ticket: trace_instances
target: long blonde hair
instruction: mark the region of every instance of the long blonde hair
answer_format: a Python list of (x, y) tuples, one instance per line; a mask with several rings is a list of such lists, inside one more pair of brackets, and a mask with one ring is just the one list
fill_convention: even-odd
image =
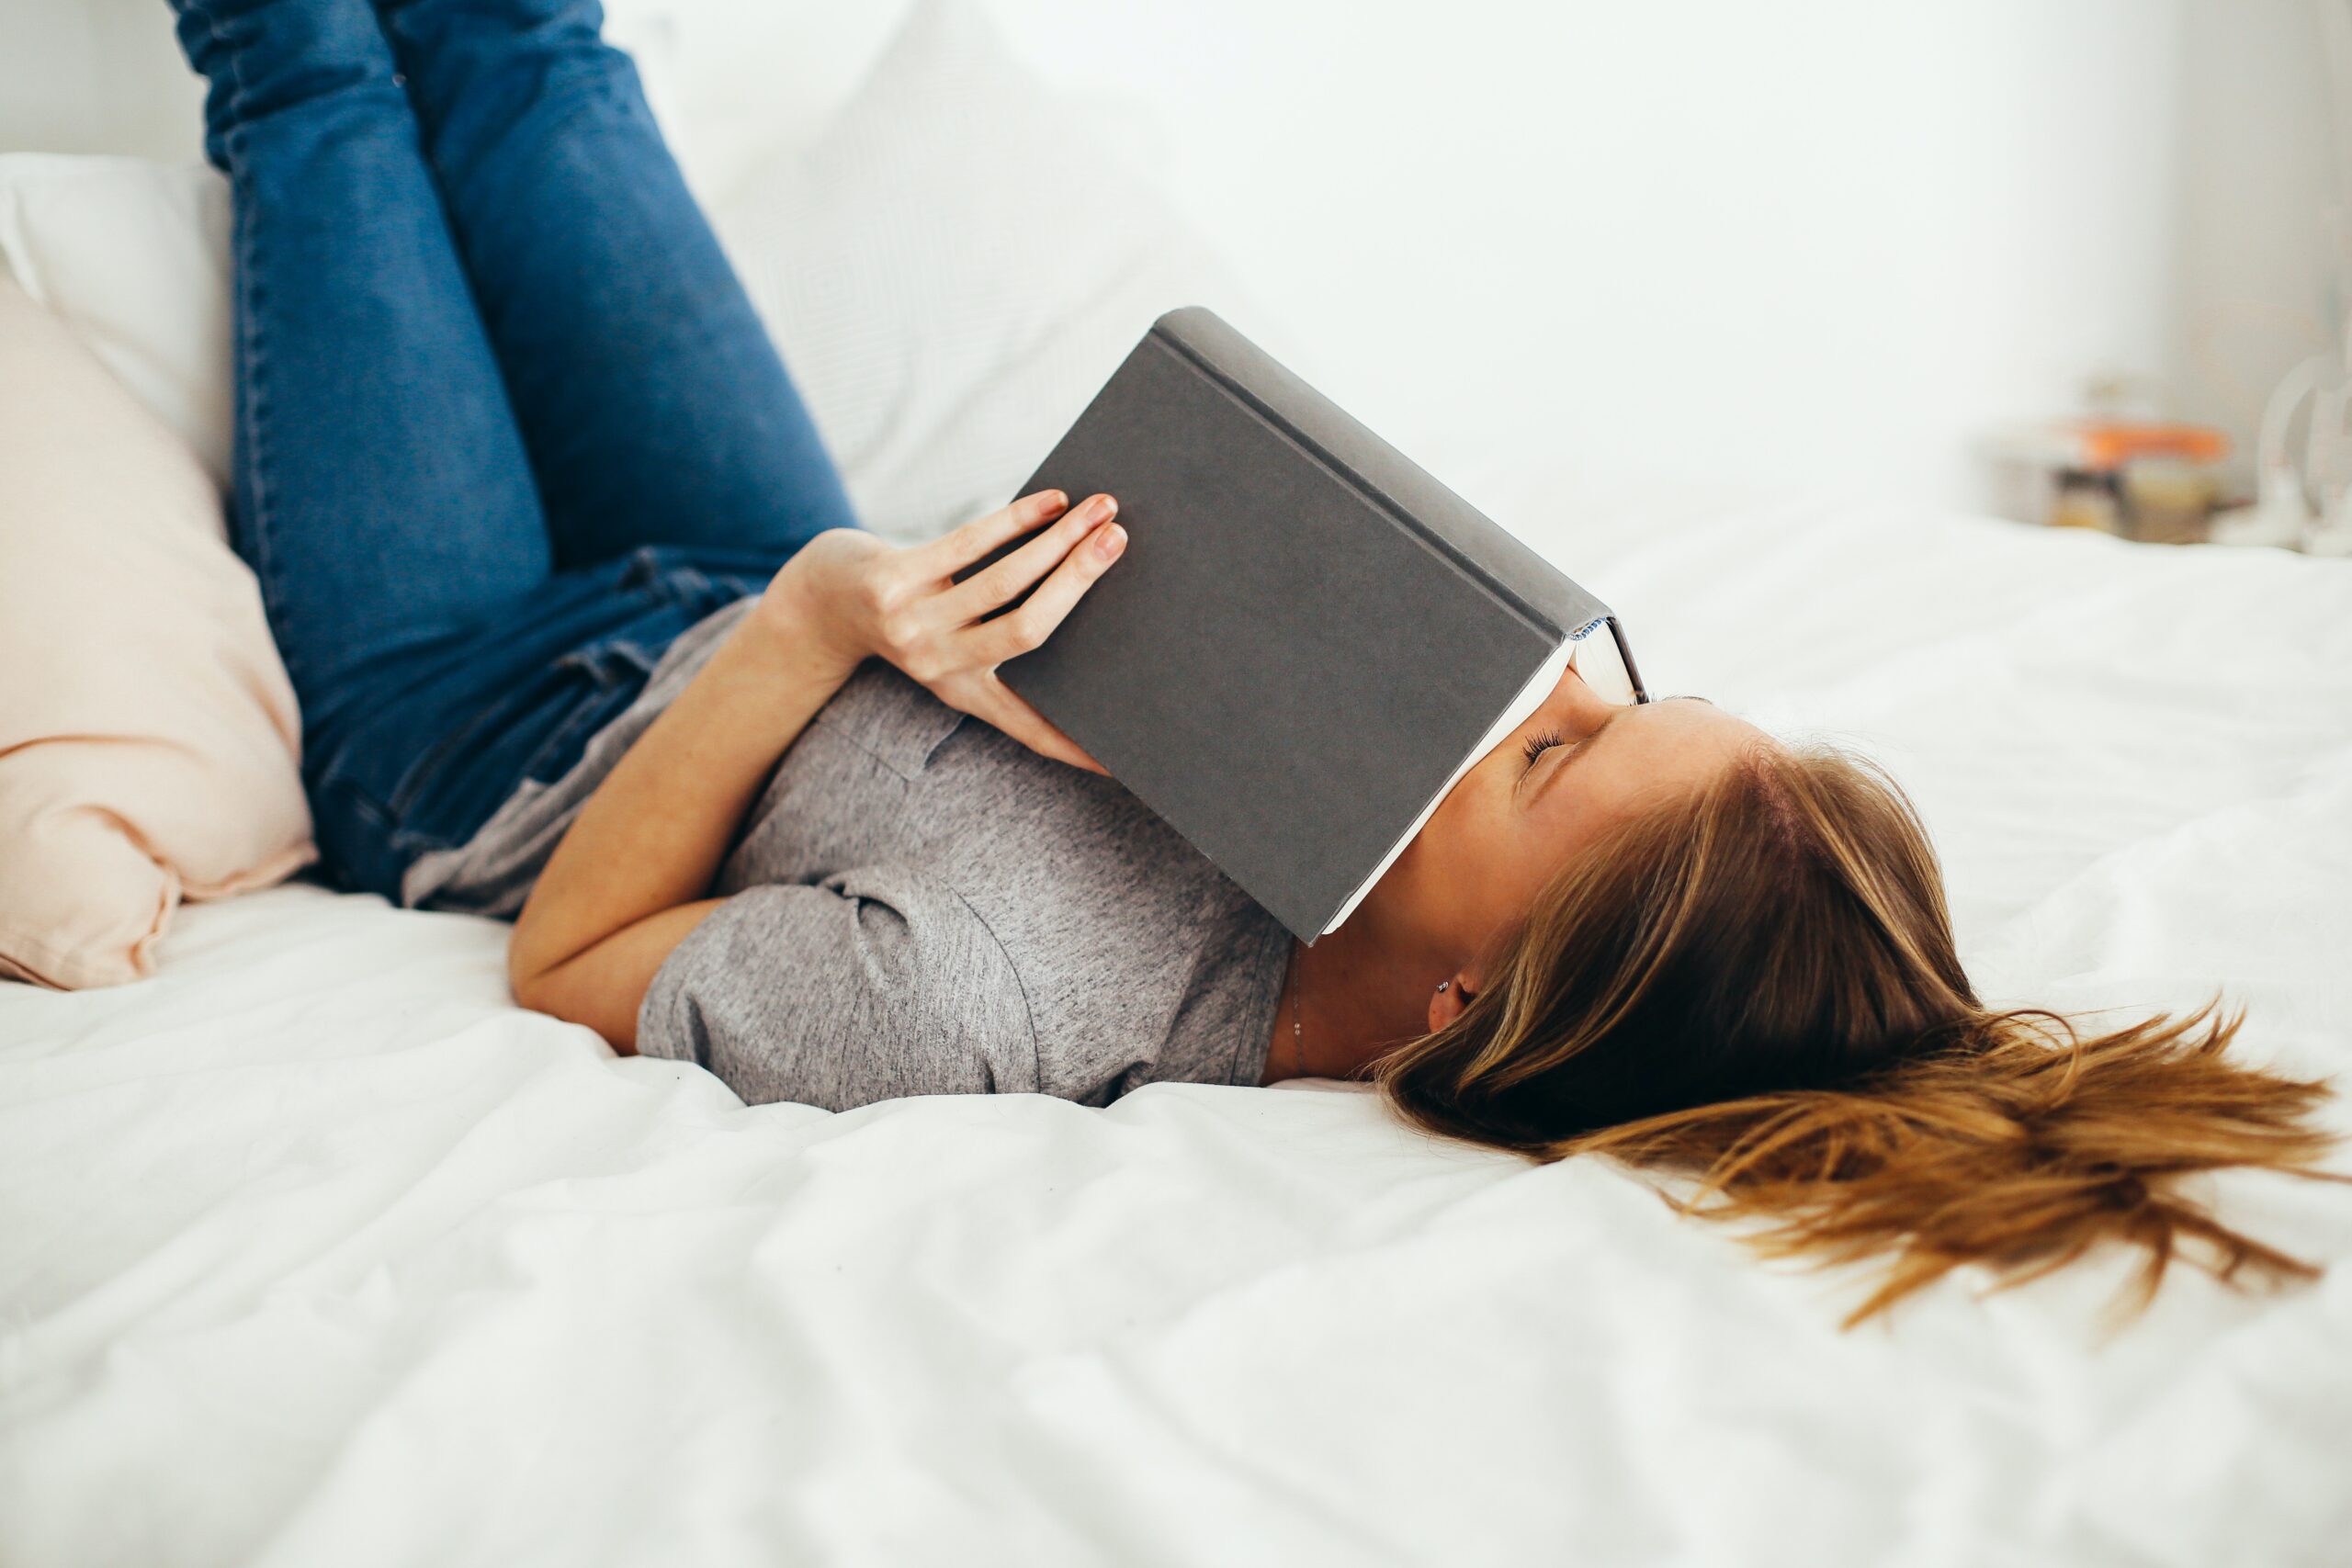
[(1559, 874), (1506, 945), (1487, 986), (1449, 1026), (1388, 1054), (1374, 1071), (1394, 1106), (1424, 1129), (1550, 1160), (1589, 1152), (1699, 1174), (1687, 1212), (1763, 1222), (1748, 1237), (1765, 1254), (1833, 1262), (1883, 1258), (1884, 1275), (1847, 1322), (1864, 1320), (1964, 1264), (1986, 1263), (2005, 1284), (2056, 1269), (2109, 1239), (2144, 1249), (2135, 1303), (2152, 1298), (2170, 1260), (2184, 1256), (2219, 1275), (2310, 1276), (2312, 1267), (2220, 1222), (2175, 1188), (2183, 1174), (2236, 1165), (2301, 1170), (2331, 1142), (2310, 1119), (2326, 1089), (2242, 1064), (2224, 1054), (2240, 1022), (2216, 1006), (2089, 1035), (2056, 1013), (1984, 1009), (1959, 964), (1937, 860), (1911, 803), (1883, 772), (1831, 750), (1759, 747), (1696, 794), (1630, 825)]

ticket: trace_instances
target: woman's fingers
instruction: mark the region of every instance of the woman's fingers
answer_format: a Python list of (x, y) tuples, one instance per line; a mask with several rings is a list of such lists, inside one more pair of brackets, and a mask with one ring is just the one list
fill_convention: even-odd
[(980, 640), (984, 660), (991, 666), (1041, 646), (1091, 587), (1118, 558), (1126, 544), (1125, 529), (1112, 522), (1096, 528), (1068, 552), (1020, 605), (971, 629), (970, 635)]
[[(855, 564), (870, 592), (871, 648), (950, 705), (982, 719), (1042, 755), (1098, 774), (1108, 770), (996, 677), (998, 663), (1041, 645), (1125, 547), (1125, 531), (1109, 520), (1117, 509), (1113, 497), (1099, 493), (1073, 510), (1063, 491), (1046, 491), (1022, 498), (925, 546)], [(1028, 533), (1037, 535), (959, 584), (954, 575)], [(1026, 600), (989, 618), (1026, 592)]]
[(975, 703), (971, 712), (1043, 756), (1091, 772), (1107, 775), (1108, 771), (1067, 735), (1011, 690), (991, 671), (982, 681), (982, 694)]
[(946, 592), (941, 605), (960, 625), (980, 620), (1014, 600), (1063, 561), (1091, 533), (1116, 513), (1116, 500), (1106, 494), (1096, 494), (1069, 511), (1031, 540)]
[(928, 574), (945, 578), (981, 558), (1007, 542), (1041, 526), (1061, 513), (1069, 504), (1066, 493), (1049, 489), (1019, 499), (1010, 504), (967, 524), (920, 548), (919, 554)]

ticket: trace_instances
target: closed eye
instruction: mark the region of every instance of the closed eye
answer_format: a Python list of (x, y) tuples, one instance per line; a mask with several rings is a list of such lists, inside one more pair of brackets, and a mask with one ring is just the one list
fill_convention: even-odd
[(1544, 751), (1565, 743), (1562, 736), (1556, 730), (1546, 730), (1531, 735), (1525, 740), (1522, 747), (1526, 768), (1531, 768)]

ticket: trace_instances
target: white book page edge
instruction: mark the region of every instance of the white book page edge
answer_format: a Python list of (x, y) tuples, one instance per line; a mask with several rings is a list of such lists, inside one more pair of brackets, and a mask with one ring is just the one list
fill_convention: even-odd
[(1615, 636), (1610, 632), (1607, 620), (1593, 622), (1572, 636), (1570, 664), (1598, 696), (1615, 706), (1634, 705), (1635, 698), (1633, 680)]

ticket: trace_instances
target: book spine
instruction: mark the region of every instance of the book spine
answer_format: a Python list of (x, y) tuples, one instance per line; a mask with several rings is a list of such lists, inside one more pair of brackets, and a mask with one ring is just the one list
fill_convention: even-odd
[(1487, 593), (1541, 637), (1558, 641), (1611, 616), (1609, 612), (1537, 555), (1204, 308), (1186, 307), (1160, 316), (1150, 334), (1254, 412)]
[[(1558, 639), (1572, 631), (1512, 588), (1455, 540), (1426, 524), (1412, 508), (1324, 440), (1319, 440), (1294, 412), (1302, 402), (1319, 417), (1311, 422), (1328, 430), (1336, 423), (1352, 427), (1363, 442), (1384, 447), (1379, 439), (1204, 308), (1189, 307), (1165, 314), (1154, 324), (1154, 335), (1237, 400), (1244, 404), (1450, 564), (1541, 636)], [(1246, 376), (1294, 406), (1290, 410), (1274, 405)], [(1439, 488), (1436, 480), (1412, 466), (1427, 485)], [(1233, 365), (1237, 359), (1248, 364), (1247, 373)], [(1410, 463), (1387, 448), (1397, 464)]]

